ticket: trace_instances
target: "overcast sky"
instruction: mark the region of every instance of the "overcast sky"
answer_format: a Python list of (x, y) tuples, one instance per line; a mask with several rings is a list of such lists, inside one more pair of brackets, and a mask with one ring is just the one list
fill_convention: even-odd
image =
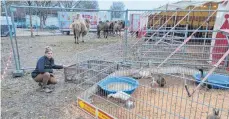
[[(180, 0), (98, 0), (100, 9), (109, 9), (112, 4), (113, 1), (121, 1), (125, 4), (126, 8), (124, 9), (141, 9), (143, 10), (148, 9), (152, 9), (160, 7), (162, 5), (164, 5), (168, 3), (173, 3), (178, 1), (182, 1)], [(198, 1), (214, 1), (212, 0), (195, 0)], [(187, 0), (185, 1), (189, 1), (191, 0)], [(213, 0), (216, 1), (218, 0)]]

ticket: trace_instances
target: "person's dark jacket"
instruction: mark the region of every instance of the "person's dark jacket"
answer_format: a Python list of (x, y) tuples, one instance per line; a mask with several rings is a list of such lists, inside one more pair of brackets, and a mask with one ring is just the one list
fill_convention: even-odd
[(63, 66), (59, 65), (55, 65), (54, 60), (53, 58), (49, 59), (45, 56), (42, 56), (38, 61), (35, 69), (32, 73), (31, 76), (32, 74), (32, 78), (35, 78), (38, 74), (42, 74), (46, 72), (53, 73), (53, 69), (63, 69)]

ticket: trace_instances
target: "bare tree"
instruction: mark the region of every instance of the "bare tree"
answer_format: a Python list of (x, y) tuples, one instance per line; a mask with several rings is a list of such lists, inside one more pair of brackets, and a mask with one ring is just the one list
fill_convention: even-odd
[[(32, 18), (32, 13), (31, 15), (32, 12), (30, 7), (29, 9), (29, 13), (30, 21), (30, 25), (31, 37), (33, 37), (33, 31)], [(32, 2), (31, 1), (27, 1), (28, 6), (32, 6)]]
[[(45, 24), (45, 22), (48, 16), (48, 9), (36, 9), (37, 14), (39, 15), (40, 21), (40, 28), (43, 29), (43, 27)], [(35, 5), (41, 7), (53, 7), (57, 5), (58, 3), (59, 2), (49, 1), (34, 1)]]
[(99, 8), (98, 1), (96, 0), (92, 0), (88, 1), (78, 1), (81, 3), (77, 5), (79, 6), (75, 6), (78, 8), (87, 9), (98, 9)]
[[(30, 25), (31, 37), (33, 37), (33, 28), (32, 19), (33, 9), (29, 8), (28, 12), (27, 10), (25, 14), (29, 14), (29, 17), (30, 21), (29, 19), (30, 22), (29, 27)], [(14, 4), (16, 5), (20, 5), (33, 6), (33, 4), (34, 6), (33, 1), (29, 1), (31, 0), (27, 1), (15, 1)]]
[[(21, 3), (18, 1), (5, 1), (7, 9), (8, 16), (10, 13), (10, 7), (11, 5), (15, 5)], [(5, 11), (5, 7), (3, 3), (3, 1), (1, 1), (1, 16), (4, 16), (5, 14), (6, 13), (2, 11)]]
[[(98, 9), (99, 7), (98, 1), (96, 0), (85, 1), (81, 0), (73, 0), (69, 1), (59, 1), (58, 4), (61, 8), (71, 8), (71, 9), (75, 8), (88, 9)], [(69, 9), (67, 10), (64, 11), (72, 11)]]
[[(122, 2), (112, 2), (114, 3), (110, 6), (110, 10), (124, 10), (125, 6), (126, 5)], [(119, 18), (123, 17), (124, 13), (125, 12), (112, 12), (111, 17), (114, 18)]]
[[(6, 5), (7, 9), (8, 12), (6, 13), (10, 14), (10, 6), (13, 5), (23, 5), (32, 6), (33, 4), (33, 2), (31, 1), (6, 1)], [(31, 37), (33, 37), (32, 22), (32, 15), (31, 17), (32, 13), (32, 11), (29, 7), (28, 13), (29, 11), (30, 21), (30, 25)], [(1, 15), (5, 15), (2, 11), (1, 14)], [(3, 8), (5, 7), (1, 7), (1, 10), (5, 9)], [(2, 0), (1, 3), (2, 5)]]
[[(82, 2), (81, 1), (73, 0), (69, 1), (58, 1), (58, 5), (62, 8), (71, 8), (72, 9), (77, 7), (75, 6), (80, 6), (78, 5)], [(66, 10), (66, 9), (63, 11), (72, 11), (70, 9)]]
[[(48, 15), (47, 12), (48, 10), (47, 9), (43, 9), (37, 8), (38, 9), (29, 8), (29, 11), (28, 9), (27, 14), (29, 14), (30, 19), (30, 23), (31, 37), (33, 37), (33, 32), (32, 15), (35, 14), (39, 15), (40, 21), (40, 28), (43, 29), (44, 24), (45, 26), (45, 22), (46, 20)], [(33, 6), (44, 7), (53, 7), (54, 4), (55, 6), (56, 2), (52, 1), (48, 0), (50, 1), (32, 1), (28, 0), (30, 1), (21, 1), (20, 5), (21, 4), (29, 6)]]

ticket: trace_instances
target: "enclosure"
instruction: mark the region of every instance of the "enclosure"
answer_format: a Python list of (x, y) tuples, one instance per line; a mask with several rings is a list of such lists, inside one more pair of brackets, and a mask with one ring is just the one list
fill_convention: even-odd
[[(198, 119), (205, 118), (212, 113), (213, 108), (219, 109), (219, 117), (225, 119), (229, 119), (229, 89), (229, 59), (229, 43), (227, 33), (223, 34), (219, 29), (229, 29), (229, 25), (228, 21), (229, 15), (229, 3), (225, 2), (196, 2), (184, 1), (171, 4), (165, 5), (157, 9), (151, 10), (135, 10), (115, 11), (107, 10), (73, 9), (54, 8), (30, 6), (10, 6), (24, 12), (33, 9), (36, 11), (45, 11), (48, 16), (58, 18), (58, 12), (65, 12), (69, 10), (74, 14), (80, 13), (95, 12), (95, 14), (103, 16), (109, 13), (116, 12), (123, 13), (123, 21), (125, 21), (125, 26), (119, 34), (109, 34), (106, 45), (75, 53), (73, 60), (70, 61), (72, 65), (64, 69), (65, 79), (65, 83), (74, 83), (81, 93), (75, 100), (79, 108), (96, 118), (105, 118), (132, 119), (139, 118), (143, 119), (166, 118), (173, 118)], [(99, 83), (111, 77), (116, 77), (120, 78), (120, 84), (113, 85), (113, 90), (119, 91), (123, 88), (129, 88), (129, 85), (122, 87), (122, 76), (129, 77), (133, 77), (140, 83), (128, 100), (133, 102), (134, 107), (130, 109), (125, 107), (126, 102), (118, 99), (107, 97), (108, 93), (99, 87)], [(18, 50), (17, 40), (29, 35), (31, 30), (34, 31), (34, 35), (41, 36), (37, 40), (43, 43), (46, 38), (54, 39), (57, 37), (63, 37), (60, 26), (54, 29), (50, 28), (45, 29), (39, 28), (37, 24), (35, 29), (31, 28), (17, 28), (14, 38), (15, 46)], [(17, 54), (15, 57), (15, 64), (18, 69), (28, 70), (34, 67), (36, 57), (21, 59), (20, 52), (30, 52), (23, 49), (20, 51), (13, 51)], [(159, 75), (167, 81), (164, 87), (156, 87), (152, 86), (153, 79), (156, 79)], [(220, 84), (210, 82), (209, 77), (215, 74), (220, 74), (226, 77)], [(96, 34), (90, 31), (85, 38), (87, 43), (95, 43)], [(94, 20), (91, 25), (97, 26), (99, 20), (107, 20), (112, 21), (112, 18), (103, 18)], [(65, 43), (65, 39), (72, 39), (72, 43), (68, 40), (69, 45), (73, 44), (73, 36), (61, 39), (59, 46)], [(195, 79), (196, 74), (200, 75), (199, 69), (203, 69), (204, 73), (200, 80)], [(27, 37), (25, 37), (29, 44), (23, 44), (25, 48), (29, 48), (31, 40)], [(14, 11), (10, 11), (14, 22), (18, 21), (14, 17)], [(66, 22), (56, 20), (58, 25)], [(209, 85), (213, 87), (218, 87), (218, 89), (208, 88)], [(82, 43), (72, 47), (80, 47)], [(39, 21), (29, 21), (33, 24)], [(68, 25), (72, 20), (67, 20)], [(45, 20), (47, 25), (49, 20)], [(38, 49), (39, 46), (33, 46)], [(40, 28), (42, 23), (40, 20)], [(51, 45), (56, 46), (56, 44)]]

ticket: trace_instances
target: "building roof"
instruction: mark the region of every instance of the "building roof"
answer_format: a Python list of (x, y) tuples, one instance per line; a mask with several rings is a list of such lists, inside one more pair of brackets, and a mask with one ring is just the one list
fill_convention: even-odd
[[(182, 0), (184, 1), (179, 1), (174, 3), (170, 3), (162, 6), (154, 10), (172, 10), (181, 9), (185, 9), (190, 6), (194, 6), (196, 7), (201, 6), (206, 3), (213, 2), (217, 2), (217, 0), (213, 1), (192, 1)], [(160, 11), (156, 11), (158, 12), (154, 12), (156, 13), (160, 13)], [(218, 1), (219, 3), (219, 0)]]

